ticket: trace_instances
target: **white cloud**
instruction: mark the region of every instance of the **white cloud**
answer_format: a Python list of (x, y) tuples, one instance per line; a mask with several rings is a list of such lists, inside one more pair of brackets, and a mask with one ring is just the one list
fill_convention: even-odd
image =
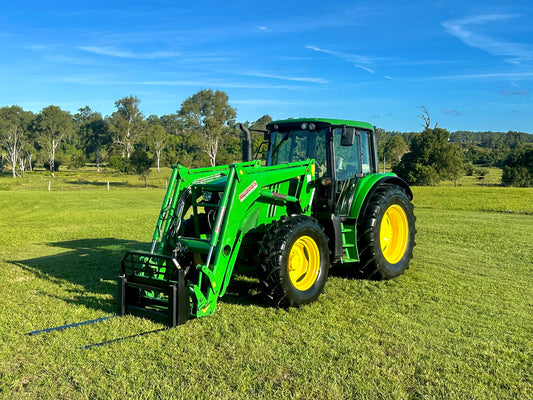
[(55, 82), (60, 82), (84, 85), (103, 85), (108, 86), (112, 85), (139, 86), (153, 86), (182, 87), (190, 86), (205, 87), (228, 88), (234, 88), (257, 89), (263, 90), (268, 89), (291, 90), (305, 90), (306, 88), (302, 86), (292, 85), (275, 85), (256, 83), (236, 82), (232, 81), (212, 79), (184, 80), (130, 80), (126, 79), (122, 80), (113, 77), (91, 76), (71, 76), (67, 77), (48, 79), (46, 81)]
[(111, 46), (78, 46), (77, 49), (96, 54), (108, 56), (121, 58), (138, 59), (153, 59), (164, 58), (177, 57), (181, 54), (174, 52), (170, 52), (166, 51), (146, 53), (136, 53), (129, 51), (125, 50), (121, 50)]
[(268, 99), (241, 99), (239, 100), (231, 100), (231, 103), (236, 105), (247, 106), (262, 106), (285, 105), (294, 105), (299, 103), (285, 101), (281, 101), (278, 99), (274, 100)]
[(259, 27), (267, 26), (266, 30), (269, 34), (292, 33), (315, 31), (322, 31), (335, 28), (360, 25), (362, 19), (375, 14), (374, 9), (365, 7), (346, 7), (346, 5), (341, 6), (342, 10), (335, 10), (335, 3), (328, 3), (329, 10), (324, 11), (318, 18), (315, 14), (311, 20), (307, 11), (303, 11), (285, 18), (280, 18), (276, 20), (269, 20), (261, 25), (255, 25)]
[(509, 57), (505, 61), (519, 65), (533, 61), (533, 45), (529, 44), (520, 43), (483, 34), (476, 31), (476, 27), (488, 24), (494, 24), (500, 22), (506, 22), (519, 16), (516, 14), (487, 14), (458, 19), (445, 21), (441, 23), (447, 32), (459, 39), (468, 46), (480, 49), (490, 54)]
[(373, 69), (359, 65), (356, 64), (355, 67), (366, 71), (372, 74), (375, 74), (375, 71)]
[(443, 112), (448, 115), (456, 116), (461, 116), (462, 114), (459, 110), (453, 109), (444, 109)]
[(492, 73), (474, 74), (452, 75), (446, 75), (429, 77), (421, 78), (410, 79), (410, 81), (420, 81), (443, 80), (456, 80), (489, 79), (505, 79), (524, 80), (528, 80), (533, 78), (533, 72), (504, 72), (500, 73)]
[(530, 94), (530, 91), (528, 90), (500, 90), (500, 95), (505, 96), (526, 96)]
[(360, 55), (347, 53), (338, 51), (329, 50), (310, 45), (306, 45), (305, 48), (318, 52), (320, 52), (334, 56), (345, 60), (352, 63), (356, 64), (357, 67), (362, 68), (359, 66), (363, 65), (370, 66), (374, 64), (374, 60), (368, 57)]
[[(325, 49), (310, 45), (306, 45), (305, 48), (318, 52), (330, 55), (344, 60), (348, 62), (353, 63), (354, 67), (361, 69), (372, 74), (376, 74), (375, 65), (375, 60), (382, 60), (386, 58), (373, 58), (366, 56)], [(389, 76), (385, 76), (386, 79), (393, 79)]]
[(329, 82), (323, 78), (309, 77), (304, 77), (286, 76), (270, 74), (257, 72), (246, 72), (239, 74), (242, 75), (256, 77), (267, 78), (281, 80), (293, 81), (300, 82), (307, 82), (311, 83), (324, 84)]

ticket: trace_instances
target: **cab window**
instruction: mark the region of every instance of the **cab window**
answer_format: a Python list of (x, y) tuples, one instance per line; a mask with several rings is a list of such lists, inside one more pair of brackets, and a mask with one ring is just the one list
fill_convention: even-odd
[(366, 174), (371, 172), (370, 147), (369, 132), (365, 131), (360, 131), (360, 148), (362, 168), (362, 173)]
[(357, 138), (353, 146), (341, 146), (342, 128), (335, 128), (333, 132), (334, 149), (335, 157), (335, 167), (337, 180), (345, 180), (354, 177), (356, 173), (360, 173), (361, 171), (359, 148), (359, 142)]

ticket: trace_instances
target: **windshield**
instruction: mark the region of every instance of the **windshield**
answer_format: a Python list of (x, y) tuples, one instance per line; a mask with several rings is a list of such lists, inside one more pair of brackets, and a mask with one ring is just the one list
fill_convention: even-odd
[(268, 165), (275, 165), (311, 159), (315, 159), (317, 167), (316, 170), (316, 175), (320, 177), (325, 174), (327, 170), (326, 161), (326, 131), (323, 129), (315, 131), (301, 130), (296, 130), (284, 132), (275, 131), (271, 133), (271, 153), (268, 158)]

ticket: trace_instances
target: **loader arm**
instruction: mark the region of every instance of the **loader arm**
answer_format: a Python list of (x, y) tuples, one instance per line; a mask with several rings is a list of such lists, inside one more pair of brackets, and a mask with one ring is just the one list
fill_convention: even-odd
[[(271, 223), (280, 219), (284, 215), (297, 214), (310, 215), (314, 190), (314, 159), (287, 164), (263, 167), (257, 162), (245, 162), (227, 166), (196, 169), (188, 169), (182, 166), (175, 166), (154, 232), (150, 253), (135, 253), (123, 263), (124, 293), (128, 293), (128, 282), (133, 281), (137, 296), (123, 295), (122, 313), (141, 308), (164, 314), (168, 321), (184, 322), (184, 316), (176, 316), (176, 311), (170, 301), (178, 298), (177, 304), (189, 301), (190, 315), (196, 317), (214, 314), (219, 296), (223, 296), (230, 281), (244, 236), (251, 231), (264, 231)], [(216, 214), (207, 231), (204, 227), (207, 209)], [(210, 202), (206, 193), (217, 194), (220, 200), (216, 203)], [(187, 294), (177, 293), (175, 288), (167, 289), (173, 285), (186, 290)], [(132, 298), (134, 304), (127, 304)], [(184, 228), (184, 220), (188, 226)]]

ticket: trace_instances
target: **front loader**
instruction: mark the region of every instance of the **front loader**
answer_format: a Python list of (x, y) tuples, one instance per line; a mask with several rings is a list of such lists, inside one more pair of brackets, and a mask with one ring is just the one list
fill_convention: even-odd
[(242, 263), (254, 263), (264, 296), (272, 305), (282, 307), (299, 306), (312, 302), (320, 295), (326, 282), (330, 265), (345, 264), (359, 275), (372, 279), (390, 279), (403, 273), (408, 267), (414, 246), (415, 226), (411, 191), (406, 183), (392, 173), (379, 174), (373, 126), (363, 122), (312, 118), (271, 122), (263, 134), (268, 146), (266, 165), (252, 159), (250, 131), (244, 126), (243, 162), (229, 165), (206, 168), (190, 169), (178, 165), (174, 167), (156, 226), (149, 252), (127, 252), (122, 259), (119, 281), (119, 313), (144, 316), (174, 326), (196, 317), (211, 315), (215, 312), (218, 299), (225, 294), (235, 267)]

